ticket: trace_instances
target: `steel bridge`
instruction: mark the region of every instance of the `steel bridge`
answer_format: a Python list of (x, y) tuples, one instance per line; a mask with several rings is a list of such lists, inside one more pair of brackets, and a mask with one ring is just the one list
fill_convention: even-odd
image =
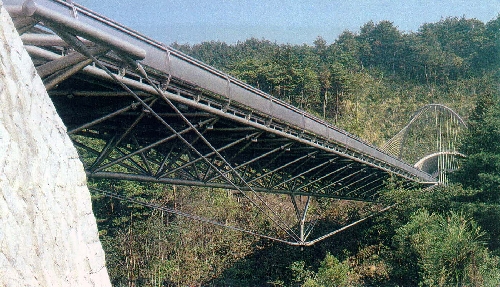
[[(220, 71), (71, 1), (53, 0), (4, 0), (4, 6), (11, 16), (25, 46), (54, 104), (82, 158), (88, 177), (153, 182), (234, 190), (250, 201), (284, 231), (285, 237), (268, 236), (273, 239), (296, 245), (310, 245), (335, 233), (342, 228), (312, 240), (308, 238), (314, 224), (307, 216), (313, 199), (323, 198), (377, 203), (388, 179), (396, 179), (404, 184), (431, 185), (440, 181), (436, 177), (402, 160), (400, 156), (382, 150), (316, 117), (248, 85)], [(275, 194), (287, 199), (296, 216), (296, 224), (282, 223), (280, 214), (262, 200), (262, 194)], [(377, 211), (386, 210), (383, 205)]]

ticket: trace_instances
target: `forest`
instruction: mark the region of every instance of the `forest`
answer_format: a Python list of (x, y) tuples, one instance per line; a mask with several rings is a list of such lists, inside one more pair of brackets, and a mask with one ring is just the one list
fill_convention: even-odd
[[(460, 151), (468, 156), (461, 160), (460, 169), (450, 174), (451, 183), (429, 190), (408, 190), (395, 185), (388, 185), (383, 196), (384, 201), (399, 203), (394, 209), (309, 247), (296, 247), (194, 220), (154, 208), (102, 195), (101, 190), (108, 190), (187, 213), (239, 223), (250, 229), (266, 228), (263, 218), (245, 216), (245, 210), (228, 191), (205, 188), (90, 179), (89, 186), (93, 192), (93, 207), (98, 223), (100, 237), (106, 254), (107, 268), (114, 286), (500, 286), (500, 149), (500, 16), (486, 23), (464, 17), (443, 19), (438, 22), (424, 24), (415, 32), (402, 32), (389, 21), (369, 22), (363, 25), (358, 32), (345, 31), (331, 44), (318, 36), (313, 45), (294, 45), (274, 43), (264, 39), (251, 39), (233, 44), (221, 42), (208, 42), (192, 45), (175, 43), (171, 46), (274, 96), (309, 112), (377, 146), (381, 146), (401, 129), (415, 111), (426, 104), (437, 103), (447, 105), (467, 120), (468, 130), (460, 143)], [(330, 215), (348, 219), (353, 215), (348, 204), (334, 204), (324, 220)], [(316, 228), (329, 228), (327, 223)]]

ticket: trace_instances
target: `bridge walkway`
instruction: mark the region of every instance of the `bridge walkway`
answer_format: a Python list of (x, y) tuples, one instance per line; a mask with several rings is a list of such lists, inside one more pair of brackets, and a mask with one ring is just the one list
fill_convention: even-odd
[[(71, 1), (53, 0), (4, 0), (4, 5), (9, 12), (60, 116), (68, 129), (68, 133), (79, 150), (89, 177), (156, 182), (170, 184), (230, 189), (242, 194), (267, 193), (286, 195), (290, 197), (303, 231), (310, 198), (329, 198), (377, 203), (381, 192), (389, 179), (396, 179), (408, 185), (416, 184), (422, 186), (437, 183), (435, 178), (394, 156), (310, 114), (271, 96), (211, 67)], [(298, 196), (308, 197), (306, 203), (299, 203)], [(306, 238), (302, 234), (295, 239), (303, 244)], [(266, 203), (258, 203), (265, 209)]]

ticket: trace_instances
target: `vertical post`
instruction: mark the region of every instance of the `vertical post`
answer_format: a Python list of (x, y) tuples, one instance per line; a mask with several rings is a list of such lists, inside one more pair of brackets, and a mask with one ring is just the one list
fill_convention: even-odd
[(304, 235), (304, 229), (305, 221), (303, 217), (302, 220), (300, 222), (300, 241), (302, 244), (305, 240)]
[(301, 243), (304, 243), (306, 239), (305, 236), (306, 236), (304, 231), (305, 221), (309, 207), (311, 198), (311, 196), (307, 196), (307, 201), (305, 206), (303, 212), (300, 222), (300, 239)]

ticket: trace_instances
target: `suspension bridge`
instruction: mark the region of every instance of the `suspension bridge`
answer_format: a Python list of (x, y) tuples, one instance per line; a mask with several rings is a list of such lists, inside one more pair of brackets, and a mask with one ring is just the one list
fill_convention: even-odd
[[(396, 180), (405, 186), (424, 187), (446, 182), (446, 173), (457, 167), (456, 157), (464, 156), (456, 151), (455, 143), (466, 125), (455, 112), (442, 105), (429, 105), (417, 112), (408, 125), (382, 148), (378, 148), (349, 133), (246, 84), (237, 79), (69, 0), (4, 0), (4, 6), (11, 16), (17, 29), (56, 108), (81, 156), (88, 177), (161, 183), (166, 184), (232, 190), (266, 217), (280, 232), (269, 235), (146, 203), (144, 205), (294, 245), (311, 245), (389, 208), (379, 200), (388, 181)], [(363, 216), (326, 234), (315, 235), (313, 228), (321, 217), (317, 212), (323, 200), (347, 201), (369, 204)], [(292, 210), (292, 219), (283, 215), (282, 209)], [(107, 194), (125, 200), (138, 201), (118, 194)]]

